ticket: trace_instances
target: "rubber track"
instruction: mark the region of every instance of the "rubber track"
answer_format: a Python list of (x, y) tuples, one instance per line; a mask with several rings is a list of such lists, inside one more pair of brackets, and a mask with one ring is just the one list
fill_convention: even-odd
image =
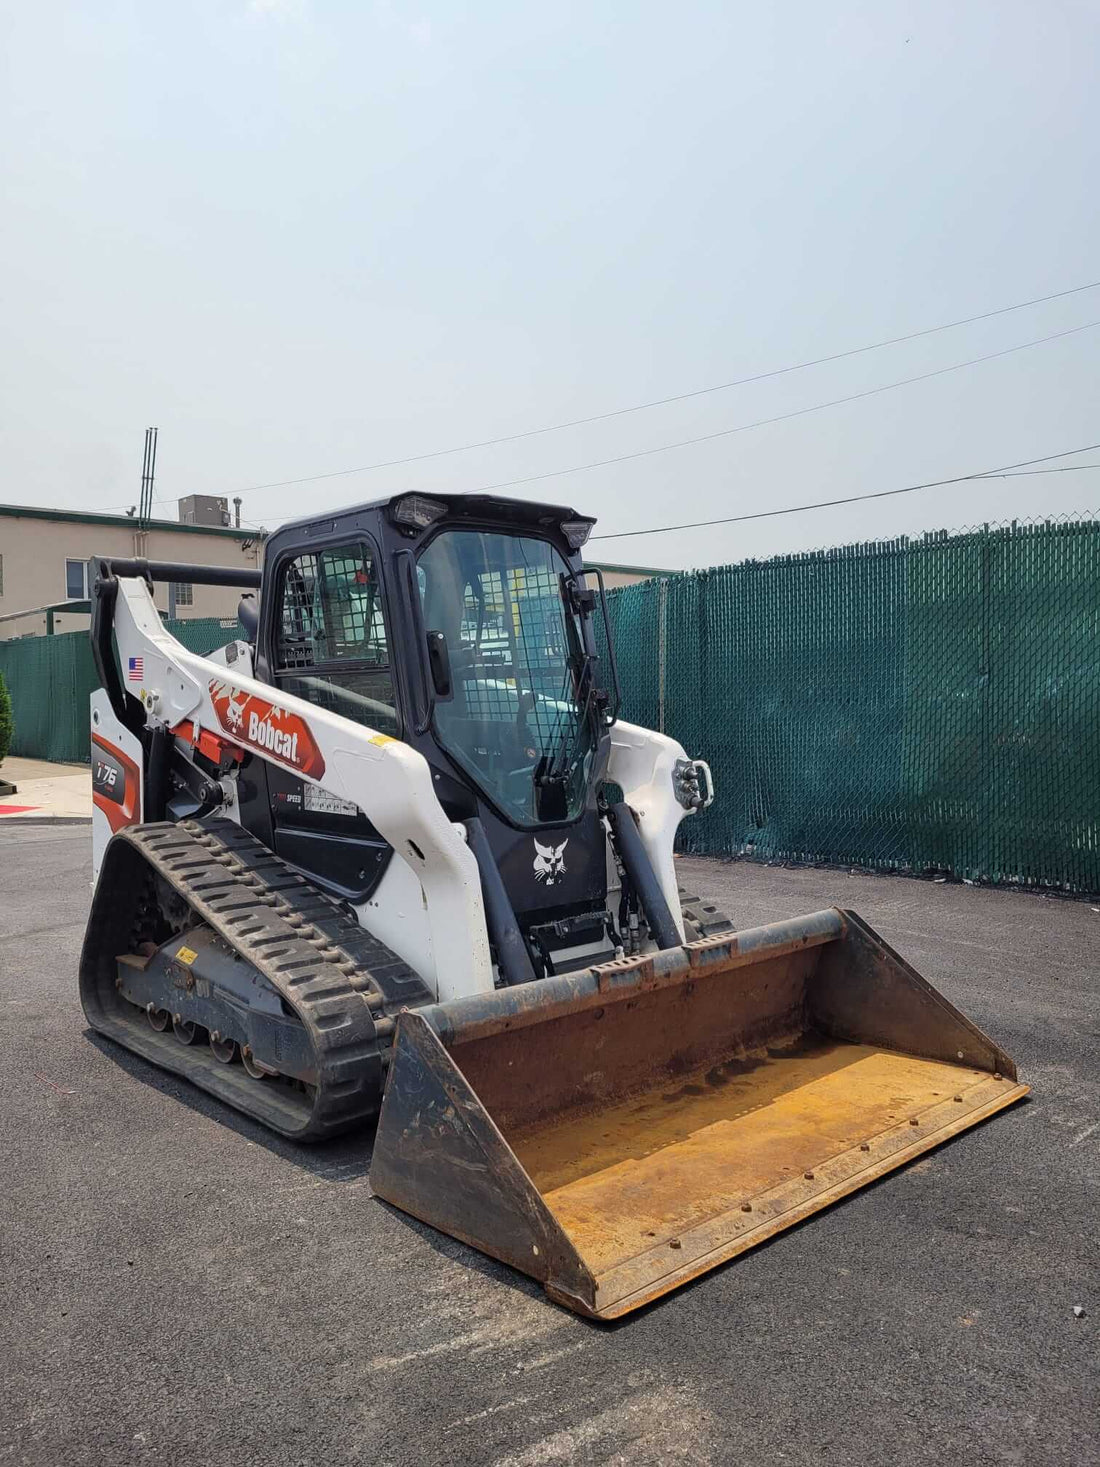
[[(317, 1140), (343, 1132), (373, 1117), (378, 1110), (393, 1025), (387, 1014), (398, 1008), (432, 1001), (428, 988), (407, 964), (359, 925), (351, 913), (295, 871), (250, 834), (231, 822), (219, 820), (203, 824), (192, 822), (152, 824), (121, 830), (110, 845), (127, 844), (187, 902), (193, 913), (262, 974), (305, 1027), (316, 1058), (317, 1088), (312, 1107), (305, 1097), (292, 1103), (277, 1093), (286, 1087), (254, 1081), (242, 1085), (226, 1066), (221, 1074), (188, 1048), (158, 1045), (138, 1020), (130, 1034), (126, 1016), (112, 1018), (99, 981), (98, 1003), (84, 1005), (95, 1027), (296, 1140)], [(82, 989), (87, 990), (89, 969), (97, 962), (102, 973), (104, 954), (89, 954), (87, 943), (82, 964)], [(94, 906), (88, 941), (94, 942), (96, 927)], [(119, 997), (114, 1007), (134, 1008)]]
[(690, 894), (682, 886), (678, 888), (682, 915), (686, 923), (690, 923), (696, 928), (696, 939), (710, 937), (724, 932), (736, 930), (732, 919), (706, 897)]

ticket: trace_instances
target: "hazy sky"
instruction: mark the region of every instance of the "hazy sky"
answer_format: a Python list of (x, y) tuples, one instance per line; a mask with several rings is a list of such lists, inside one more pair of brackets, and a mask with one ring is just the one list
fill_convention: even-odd
[[(725, 382), (1100, 279), (1100, 8), (1091, 0), (756, 3), (445, 3), (392, 0), (5, 0), (3, 26), (0, 362), (0, 501), (85, 508), (123, 507), (137, 500), (145, 424), (160, 426), (157, 497), (213, 493), (429, 452)], [(975, 471), (1100, 441), (1100, 327), (915, 385), (679, 450), (503, 490), (597, 513), (604, 532), (774, 507)], [(1100, 319), (1099, 289), (902, 345), (610, 421), (420, 463), (244, 494), (244, 517), (265, 524), (406, 489), (468, 491), (770, 418)], [(1100, 471), (991, 481), (744, 525), (597, 543), (599, 557), (677, 567), (1011, 517), (1100, 510)]]

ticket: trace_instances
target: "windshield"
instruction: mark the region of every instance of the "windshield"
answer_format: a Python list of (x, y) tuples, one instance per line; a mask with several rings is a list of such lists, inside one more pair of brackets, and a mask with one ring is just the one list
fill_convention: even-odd
[(510, 535), (448, 529), (434, 539), (420, 557), (418, 569), (425, 628), (445, 637), (451, 677), (451, 694), (436, 699), (435, 729), (442, 744), (512, 821), (521, 825), (573, 819), (581, 813), (596, 736), (596, 720), (592, 715), (589, 669), (584, 666), (580, 621), (563, 601), (560, 576), (569, 572), (564, 558), (545, 541)]

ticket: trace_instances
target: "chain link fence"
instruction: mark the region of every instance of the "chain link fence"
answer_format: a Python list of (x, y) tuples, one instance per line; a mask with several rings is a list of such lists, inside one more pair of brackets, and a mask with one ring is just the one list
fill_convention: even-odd
[[(621, 588), (609, 596), (626, 719), (671, 733), (712, 767), (719, 792), (712, 809), (683, 823), (680, 847), (688, 852), (938, 872), (974, 880), (1035, 885), (1082, 893), (1100, 892), (1100, 521), (1072, 521), (987, 527), (730, 565)], [(12, 695), (15, 729), (11, 753), (74, 762), (88, 760), (88, 695), (97, 683), (86, 633), (0, 642), (0, 667)], [(213, 619), (170, 622), (169, 629), (190, 649), (204, 653), (233, 637), (236, 623)]]
[[(12, 698), (14, 729), (10, 754), (61, 762), (87, 763), (90, 759), (89, 695), (99, 685), (87, 631), (0, 641), (0, 669)], [(165, 621), (166, 629), (192, 651), (203, 653), (217, 648), (241, 633), (237, 621), (212, 618)]]
[(669, 732), (712, 767), (719, 793), (711, 810), (682, 824), (680, 848), (691, 852), (953, 874), (966, 879), (1093, 892), (1100, 890), (1100, 521), (1070, 521), (990, 527), (746, 562), (620, 589), (609, 597), (627, 719)]

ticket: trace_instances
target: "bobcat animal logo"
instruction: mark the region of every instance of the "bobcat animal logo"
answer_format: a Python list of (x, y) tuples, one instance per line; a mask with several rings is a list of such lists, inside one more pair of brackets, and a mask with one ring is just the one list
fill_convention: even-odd
[(564, 856), (568, 840), (563, 841), (559, 846), (544, 846), (535, 839), (534, 843), (536, 853), (533, 865), (535, 878), (549, 886), (555, 885), (564, 875), (566, 870)]
[(229, 724), (235, 730), (240, 730), (243, 725), (243, 719), (244, 705), (247, 700), (245, 695), (238, 691), (231, 695), (226, 711)]

